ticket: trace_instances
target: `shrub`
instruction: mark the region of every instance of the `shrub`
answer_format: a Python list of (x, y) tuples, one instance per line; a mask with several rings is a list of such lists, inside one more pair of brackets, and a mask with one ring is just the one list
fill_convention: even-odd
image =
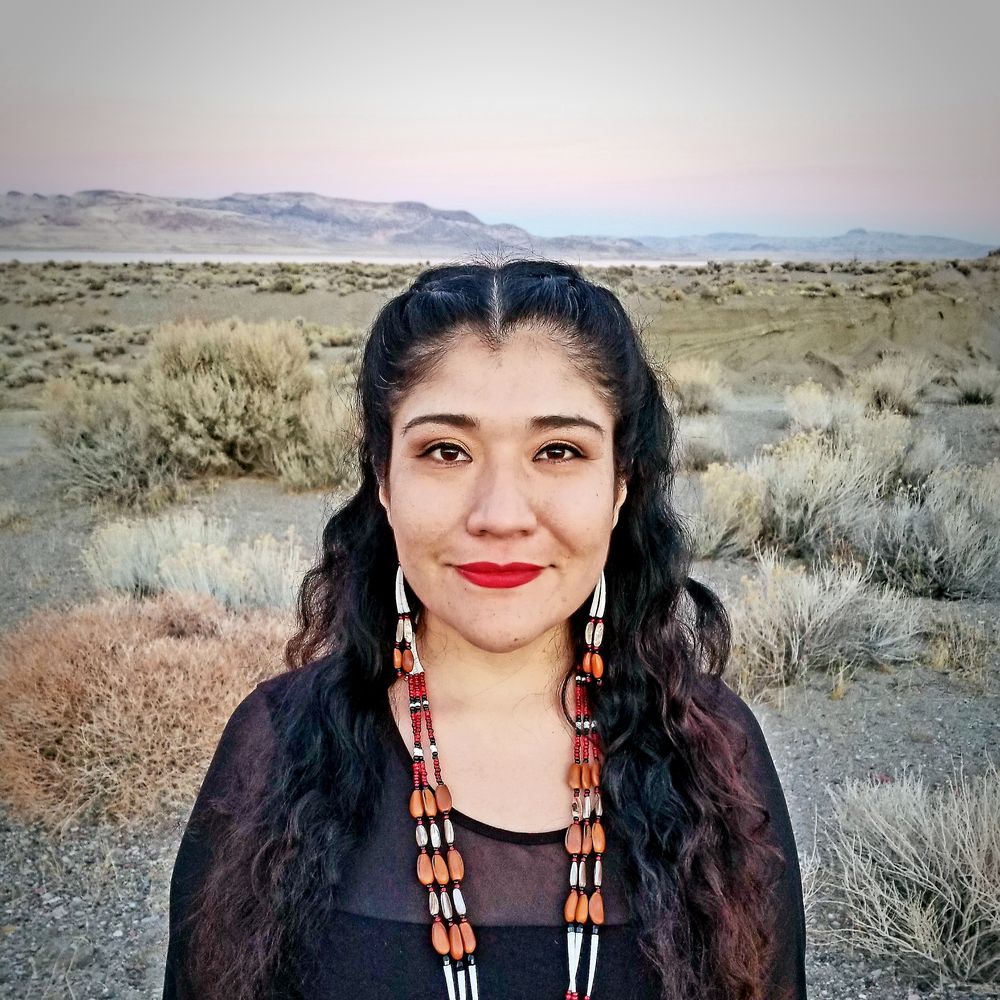
[(930, 473), (921, 490), (900, 494), (882, 509), (866, 511), (855, 526), (855, 545), (872, 553), (875, 568), (881, 577), (914, 593), (938, 598), (991, 597), (1000, 593), (1000, 459), (987, 466), (943, 468)]
[(854, 395), (842, 392), (832, 393), (820, 384), (812, 380), (807, 381), (785, 391), (784, 400), (790, 424), (795, 431), (821, 430), (832, 433), (844, 424), (861, 419), (865, 408), (864, 403)]
[(359, 442), (358, 426), (350, 408), (331, 387), (325, 391), (314, 391), (307, 396), (302, 407), (300, 436), (287, 442), (275, 455), (275, 469), (280, 480), (288, 489), (299, 490), (321, 487), (328, 489), (352, 489), (360, 480), (357, 449)]
[(994, 367), (982, 364), (964, 366), (951, 376), (956, 402), (960, 404), (992, 404), (1000, 400), (1000, 372)]
[(0, 501), (0, 530), (4, 530), (15, 526), (24, 521), (24, 517), (18, 504), (11, 501)]
[(232, 321), (208, 325), (188, 323), (160, 328), (153, 340), (143, 382), (152, 436), (190, 474), (260, 472), (275, 474), (275, 451), (295, 432), (304, 397), (315, 387), (307, 369), (308, 351), (301, 331), (272, 322), (260, 328)]
[(830, 438), (840, 452), (863, 451), (873, 466), (884, 471), (887, 491), (907, 486), (921, 486), (932, 471), (955, 464), (955, 453), (947, 446), (943, 433), (936, 430), (918, 432), (907, 418), (897, 413), (877, 411), (855, 419), (849, 419), (834, 425)]
[(728, 406), (731, 395), (724, 381), (721, 367), (718, 362), (693, 359), (674, 361), (668, 365), (669, 376), (666, 382), (667, 393), (675, 399), (680, 413), (684, 415), (722, 412)]
[(38, 364), (31, 362), (22, 364), (6, 377), (6, 384), (8, 388), (21, 388), (28, 385), (45, 383), (46, 379), (44, 371)]
[(136, 390), (128, 387), (119, 388), (98, 383), (86, 386), (76, 379), (56, 379), (47, 383), (42, 427), (55, 449), (55, 476), (69, 499), (122, 509), (153, 509), (182, 495), (180, 469), (175, 459), (162, 451), (149, 434), (146, 408), (136, 402)]
[(684, 470), (697, 471), (706, 469), (709, 464), (723, 462), (728, 459), (729, 445), (723, 422), (716, 416), (691, 417), (684, 418), (679, 425), (680, 465)]
[(933, 791), (909, 771), (884, 784), (848, 778), (838, 790), (828, 789), (834, 807), (825, 831), (830, 862), (823, 878), (824, 905), (840, 906), (847, 917), (842, 926), (823, 930), (832, 940), (874, 957), (900, 959), (918, 975), (935, 979), (944, 976), (966, 983), (995, 984), (1000, 955), (1000, 773), (991, 761), (982, 777), (970, 779), (961, 772), (949, 778), (946, 787)]
[(188, 541), (178, 553), (163, 558), (158, 569), (165, 589), (209, 595), (231, 610), (250, 608), (291, 608), (294, 604), (298, 588), (308, 567), (301, 545), (294, 528), (290, 526), (281, 542), (270, 535), (261, 536), (250, 542), (241, 542), (233, 550), (221, 545)]
[(281, 670), (281, 649), (292, 622), (263, 611), (231, 616), (209, 598), (171, 594), (143, 602), (120, 596), (73, 609), (42, 611), (0, 638), (0, 796), (20, 822), (40, 822), (52, 829), (87, 821), (133, 824), (156, 819), (165, 810), (190, 808), (222, 728), (235, 707), (258, 682)]
[(913, 661), (922, 647), (921, 614), (915, 603), (888, 588), (871, 585), (869, 572), (857, 563), (824, 566), (811, 572), (802, 567), (792, 568), (781, 561), (776, 549), (754, 548), (759, 576), (755, 580), (744, 576), (742, 596), (732, 604), (733, 644), (729, 670), (737, 689), (750, 697), (770, 688), (781, 689), (804, 678), (807, 674), (852, 671), (860, 665), (888, 666)]
[(81, 554), (81, 559), (92, 581), (98, 589), (117, 591), (137, 597), (149, 596), (167, 589), (160, 574), (160, 562), (167, 556), (174, 555), (190, 543), (202, 545), (226, 545), (231, 534), (228, 521), (213, 521), (196, 512), (186, 512), (153, 519), (120, 520), (96, 529)]
[(877, 413), (870, 417), (846, 416), (831, 422), (829, 433), (817, 429), (798, 433), (759, 451), (751, 460), (732, 466), (710, 465), (700, 482), (701, 490), (693, 512), (692, 537), (698, 557), (749, 553), (754, 539), (778, 546), (784, 553), (811, 559), (848, 554), (867, 562), (869, 541), (864, 529), (877, 522), (887, 500), (900, 490), (909, 498), (923, 493), (929, 476), (954, 465), (954, 456), (940, 432), (934, 431), (917, 436), (907, 418), (891, 413)]
[(925, 661), (933, 670), (956, 675), (982, 685), (987, 680), (990, 664), (1000, 647), (1000, 631), (995, 620), (988, 627), (985, 620), (972, 621), (955, 609), (938, 616), (931, 628), (931, 635), (927, 645)]
[(711, 463), (700, 478), (700, 491), (696, 505), (687, 528), (696, 558), (711, 558), (748, 553), (762, 531), (762, 513), (766, 488), (764, 480), (738, 466)]
[(878, 410), (891, 410), (904, 415), (912, 415), (918, 412), (918, 401), (925, 393), (936, 373), (935, 369), (925, 358), (903, 355), (890, 355), (855, 375), (855, 384), (866, 403)]
[(841, 449), (814, 430), (788, 438), (773, 449), (755, 456), (748, 465), (748, 472), (766, 483), (761, 518), (761, 540), (775, 544), (788, 554), (808, 558), (826, 557), (842, 547), (844, 525), (850, 524), (875, 505), (885, 489), (886, 474), (862, 448)]
[(172, 590), (209, 595), (231, 610), (253, 607), (289, 608), (308, 565), (294, 527), (289, 527), (281, 543), (268, 534), (233, 546), (229, 521), (210, 520), (197, 513), (179, 513), (156, 519), (114, 522), (95, 531), (83, 554), (83, 562), (96, 586), (103, 589), (140, 597)]
[(150, 508), (181, 493), (180, 481), (204, 475), (255, 473), (277, 477), (294, 488), (351, 485), (357, 476), (353, 466), (353, 422), (333, 391), (329, 376), (314, 376), (308, 368), (308, 350), (302, 330), (274, 323), (254, 327), (234, 320), (207, 326), (190, 323), (162, 328), (153, 338), (149, 355), (127, 389), (77, 381), (65, 382), (46, 399), (49, 412), (44, 425), (60, 456), (64, 482), (74, 498), (106, 502), (118, 508)]

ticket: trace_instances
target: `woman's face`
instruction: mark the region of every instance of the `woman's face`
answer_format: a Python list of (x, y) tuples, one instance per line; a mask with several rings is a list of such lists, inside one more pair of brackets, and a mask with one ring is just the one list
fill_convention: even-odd
[(566, 620), (588, 598), (598, 581), (625, 492), (624, 483), (616, 489), (613, 448), (614, 415), (589, 380), (581, 375), (563, 348), (535, 326), (523, 326), (498, 351), (487, 348), (473, 333), (460, 336), (431, 374), (403, 397), (393, 418), (389, 475), (379, 494), (393, 530), (403, 572), (436, 633), (455, 634), (483, 651), (508, 652), (565, 629)]

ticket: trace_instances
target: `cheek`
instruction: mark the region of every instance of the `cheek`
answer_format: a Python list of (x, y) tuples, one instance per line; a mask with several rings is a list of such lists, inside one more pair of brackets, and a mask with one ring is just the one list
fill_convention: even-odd
[(575, 538), (580, 545), (586, 546), (597, 540), (604, 533), (610, 531), (614, 498), (612, 490), (598, 477), (569, 484), (558, 484), (541, 495), (538, 509), (548, 524), (561, 529), (560, 533)]
[(461, 497), (457, 489), (440, 489), (426, 483), (415, 483), (400, 475), (399, 481), (393, 481), (390, 503), (392, 528), (399, 548), (424, 547), (443, 534), (455, 530), (455, 526), (460, 520)]

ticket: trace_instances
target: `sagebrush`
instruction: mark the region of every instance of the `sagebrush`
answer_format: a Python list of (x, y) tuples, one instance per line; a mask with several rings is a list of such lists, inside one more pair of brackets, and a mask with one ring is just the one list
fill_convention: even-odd
[(133, 824), (154, 821), (172, 810), (189, 809), (226, 721), (236, 706), (260, 681), (282, 670), (282, 650), (293, 623), (288, 617), (259, 611), (234, 616), (210, 598), (195, 595), (167, 594), (146, 600), (116, 597), (68, 610), (41, 611), (0, 638), (0, 797), (19, 822), (39, 822), (52, 830), (83, 822)]

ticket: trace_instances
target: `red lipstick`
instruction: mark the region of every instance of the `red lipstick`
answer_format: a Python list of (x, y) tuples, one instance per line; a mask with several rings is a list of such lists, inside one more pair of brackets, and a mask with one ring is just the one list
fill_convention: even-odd
[(491, 588), (510, 588), (520, 586), (536, 578), (542, 571), (544, 567), (533, 564), (521, 563), (498, 564), (487, 562), (474, 562), (454, 567), (464, 578), (479, 586)]

